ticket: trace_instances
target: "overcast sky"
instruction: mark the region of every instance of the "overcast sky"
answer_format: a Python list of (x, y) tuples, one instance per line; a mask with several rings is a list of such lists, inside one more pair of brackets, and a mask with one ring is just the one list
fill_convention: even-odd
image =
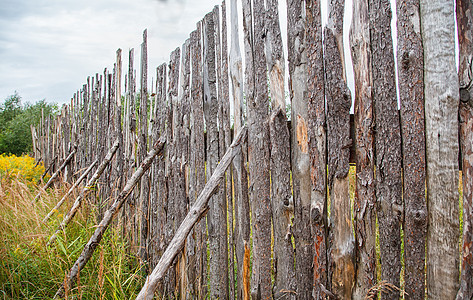
[[(17, 91), (25, 101), (34, 102), (44, 98), (49, 102), (63, 103), (69, 101), (75, 91), (80, 88), (88, 76), (103, 72), (104, 67), (112, 68), (115, 60), (115, 51), (119, 48), (123, 49), (124, 66), (127, 66), (128, 49), (133, 48), (138, 56), (144, 28), (148, 29), (149, 74), (151, 80), (157, 66), (169, 59), (170, 52), (184, 42), (199, 20), (217, 4), (221, 4), (221, 0), (170, 0), (166, 1), (154, 0), (35, 0), (2, 0), (0, 10), (0, 102)], [(135, 66), (140, 61), (135, 58)]]
[[(68, 102), (75, 92), (86, 82), (86, 77), (102, 72), (105, 67), (112, 70), (117, 48), (123, 48), (123, 68), (127, 68), (128, 49), (135, 48), (135, 67), (139, 70), (139, 55), (143, 29), (148, 28), (149, 85), (155, 76), (155, 68), (160, 64), (168, 61), (171, 51), (182, 44), (199, 21), (216, 5), (221, 4), (220, 0), (82, 0), (2, 0), (0, 10), (0, 102), (17, 91), (24, 101), (34, 102), (45, 98), (49, 102), (63, 103)], [(353, 79), (350, 55), (348, 51), (348, 30), (351, 22), (352, 0), (347, 0), (344, 26), (348, 84), (353, 93)], [(281, 27), (284, 46), (286, 44), (286, 1), (280, 0)], [(323, 25), (327, 18), (327, 0), (322, 0)], [(395, 22), (395, 10), (393, 10), (393, 26)], [(229, 2), (226, 8), (229, 14)]]

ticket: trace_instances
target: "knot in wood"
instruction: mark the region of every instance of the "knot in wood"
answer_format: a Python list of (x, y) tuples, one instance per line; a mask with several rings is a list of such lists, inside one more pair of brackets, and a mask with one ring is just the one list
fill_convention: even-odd
[(319, 208), (312, 208), (311, 211), (311, 217), (314, 223), (318, 225), (321, 225), (323, 222), (323, 218)]

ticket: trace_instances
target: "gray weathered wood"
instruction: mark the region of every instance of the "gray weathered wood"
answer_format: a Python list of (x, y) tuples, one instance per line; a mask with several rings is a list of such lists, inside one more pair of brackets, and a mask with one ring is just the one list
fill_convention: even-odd
[(278, 299), (295, 299), (295, 290), (294, 249), (292, 243), (291, 225), (294, 214), (294, 205), (291, 191), (290, 178), (291, 165), (290, 160), (290, 135), (286, 118), (286, 106), (284, 85), (285, 69), (285, 62), (282, 43), (277, 0), (270, 0), (267, 5), (266, 22), (267, 27), (266, 44), (266, 55), (272, 106), (272, 113), (269, 121), (271, 145), (271, 203), (274, 239), (273, 254), (274, 277), (273, 298)]
[[(141, 66), (140, 95), (139, 118), (139, 136), (138, 141), (139, 145), (138, 156), (138, 163), (141, 163), (146, 157), (148, 150), (147, 144), (148, 142), (148, 120), (147, 116), (148, 110), (148, 92), (147, 87), (148, 81), (147, 77), (148, 73), (147, 42), (147, 30), (144, 30), (143, 35), (143, 41), (141, 45)], [(141, 179), (139, 191), (140, 191), (139, 197), (140, 219), (140, 258), (144, 264), (148, 263), (148, 245), (147, 245), (149, 230), (149, 177), (146, 172)]]
[(459, 300), (473, 299), (473, 210), (473, 104), (473, 89), (472, 87), (473, 79), (473, 5), (472, 1), (456, 0), (456, 6), (460, 60), (459, 76), (460, 86), (460, 141), (462, 158), (463, 208), (463, 237), (460, 286), (456, 299)]
[(308, 104), (305, 97), (307, 90), (307, 51), (305, 33), (305, 17), (302, 2), (297, 0), (287, 0), (288, 30), (288, 42), (289, 92), (291, 103), (292, 140), (293, 144), (291, 156), (292, 164), (293, 192), (294, 202), (294, 227), (293, 231), (295, 242), (295, 246), (297, 250), (295, 260), (297, 292), (298, 297), (309, 299), (312, 295), (313, 281), (314, 272), (312, 267), (314, 255), (312, 234), (309, 230), (311, 222), (311, 196), (310, 161), (308, 139)]
[[(248, 137), (249, 185), (249, 195), (252, 211), (253, 255), (251, 283), (251, 295), (253, 299), (272, 299), (271, 278), (271, 250), (271, 225), (270, 180), (269, 170), (270, 166), (268, 110), (269, 106), (266, 65), (266, 58), (264, 46), (265, 40), (265, 16), (266, 9), (263, 0), (257, 0), (252, 3), (243, 0), (243, 9), (245, 16), (245, 41), (247, 33), (251, 40), (244, 44), (252, 49), (245, 49), (247, 53), (251, 51), (253, 59), (253, 73), (246, 74), (254, 77), (252, 97), (247, 97), (248, 117)], [(251, 19), (251, 13), (253, 17), (253, 23)]]
[(427, 208), (425, 196), (425, 125), (424, 115), (423, 52), (419, 13), (419, 0), (403, 0), (397, 2), (398, 58), (398, 79), (401, 110), (401, 125), (403, 153), (403, 177), (404, 221), (403, 225), (404, 235), (405, 281), (405, 291), (411, 299), (425, 299), (425, 242), (427, 230)]
[[(376, 129), (375, 133), (376, 177), (376, 193), (381, 255), (381, 279), (399, 287), (401, 266), (401, 247), (400, 230), (403, 214), (401, 166), (401, 147), (400, 124), (397, 109), (395, 70), (391, 30), (391, 3), (386, 0), (376, 0), (369, 3), (370, 27), (370, 40), (372, 55), (372, 74)], [(399, 299), (399, 291), (394, 289), (383, 294), (383, 299)]]
[[(205, 159), (204, 136), (204, 122), (203, 93), (202, 86), (203, 82), (202, 47), (201, 41), (202, 33), (202, 23), (198, 22), (196, 31), (191, 33), (192, 45), (191, 49), (192, 67), (192, 92), (191, 96), (192, 101), (191, 110), (193, 124), (192, 125), (192, 144), (195, 175), (195, 183), (191, 197), (193, 206), (199, 194), (203, 189), (205, 185)], [(206, 295), (207, 279), (207, 266), (206, 221), (203, 217), (196, 225), (195, 230), (195, 240), (196, 272), (201, 275), (197, 277), (196, 288), (196, 295), (199, 299)]]
[(239, 146), (246, 137), (247, 133), (246, 127), (242, 127), (220, 162), (216, 167), (213, 173), (207, 182), (196, 201), (190, 209), (184, 220), (179, 227), (171, 242), (157, 265), (151, 274), (147, 277), (146, 281), (136, 299), (138, 300), (153, 299), (158, 283), (164, 276), (175, 258), (180, 252), (183, 249), (187, 236), (195, 225), (209, 210), (209, 204), (212, 195), (216, 193), (219, 185), (224, 179), (225, 172), (230, 165), (233, 158), (240, 150)]
[(329, 286), (328, 282), (327, 249), (327, 191), (326, 174), (327, 170), (326, 145), (325, 93), (322, 34), (321, 13), (320, 1), (316, 0), (306, 1), (306, 26), (307, 64), (308, 75), (307, 82), (308, 90), (307, 94), (308, 102), (308, 141), (309, 145), (311, 181), (312, 185), (310, 216), (314, 247), (313, 258), (314, 269), (313, 284), (313, 298), (318, 299), (323, 299)]
[[(216, 26), (215, 22), (218, 12), (218, 6), (214, 10), (206, 15), (204, 21), (204, 72), (203, 76), (204, 88), (204, 112), (207, 135), (207, 178), (209, 178), (214, 171), (218, 163), (219, 141), (219, 134), (217, 124), (218, 110), (216, 78)], [(228, 277), (222, 275), (227, 273), (227, 267), (228, 262), (226, 254), (226, 231), (222, 231), (223, 224), (226, 223), (226, 206), (224, 206), (221, 192), (222, 186), (211, 198), (209, 202), (209, 213), (207, 219), (209, 239), (209, 265), (210, 297), (225, 299), (228, 297)]]
[(344, 0), (330, 0), (329, 5), (329, 19), (324, 31), (325, 46), (324, 51), (325, 68), (330, 71), (326, 73), (325, 84), (325, 92), (327, 104), (327, 142), (328, 170), (327, 179), (330, 192), (331, 209), (329, 233), (330, 245), (330, 254), (327, 259), (332, 293), (339, 299), (351, 299), (355, 270), (354, 258), (355, 252), (353, 230), (351, 222), (351, 209), (349, 193), (349, 149), (352, 142), (350, 138), (350, 117), (351, 95), (346, 83), (345, 61), (343, 51), (343, 26)]
[(374, 106), (372, 92), (371, 52), (370, 41), (368, 6), (368, 0), (359, 0), (354, 3), (352, 24), (350, 30), (350, 42), (355, 81), (355, 112), (354, 119), (356, 146), (356, 184), (354, 206), (354, 216), (356, 259), (356, 271), (352, 297), (356, 299), (364, 299), (368, 292), (376, 283), (376, 204), (374, 170)]
[[(233, 172), (235, 200), (235, 232), (234, 236), (235, 242), (235, 253), (237, 269), (237, 292), (236, 290), (237, 299), (249, 299), (249, 272), (244, 272), (249, 270), (249, 261), (245, 260), (245, 251), (247, 250), (249, 255), (250, 229), (248, 193), (248, 179), (246, 169), (246, 144), (242, 143), (242, 152), (234, 157), (233, 162)], [(240, 51), (238, 27), (237, 0), (230, 0), (231, 10), (231, 37), (230, 60), (230, 74), (232, 86), (232, 90), (234, 114), (234, 130), (238, 131), (244, 123), (243, 75), (242, 64), (242, 59)]]
[(63, 297), (64, 289), (64, 284), (67, 284), (68, 288), (72, 288), (75, 283), (80, 272), (85, 266), (92, 256), (96, 248), (100, 243), (105, 232), (115, 216), (117, 215), (123, 204), (131, 193), (133, 188), (140, 180), (143, 174), (148, 170), (156, 156), (162, 152), (165, 142), (165, 138), (161, 137), (155, 144), (141, 164), (134, 173), (128, 180), (125, 186), (112, 205), (105, 213), (103, 218), (99, 224), (78, 258), (68, 274), (64, 282), (54, 296), (55, 299)]
[(425, 128), (426, 132), (427, 186), (427, 203), (429, 216), (427, 238), (427, 298), (432, 299), (453, 299), (457, 294), (459, 278), (459, 253), (458, 240), (459, 236), (458, 179), (458, 156), (459, 150), (458, 129), (459, 90), (458, 75), (455, 68), (454, 33), (454, 7), (452, 1), (438, 0), (420, 0), (420, 18), (424, 55)]
[[(221, 62), (222, 74), (221, 84), (222, 86), (222, 94), (220, 98), (220, 102), (222, 106), (222, 124), (221, 129), (224, 133), (224, 145), (220, 150), (220, 159), (231, 144), (230, 115), (229, 82), (228, 46), (227, 29), (227, 22), (226, 1), (223, 0), (221, 6), (222, 15), (221, 36), (221, 48), (222, 64)], [(232, 171), (231, 166), (226, 173), (226, 179), (225, 190), (227, 202), (228, 235), (227, 239), (228, 249), (228, 268), (229, 280), (228, 284), (229, 288), (229, 299), (235, 299), (234, 260), (234, 238), (233, 234), (234, 230), (233, 223), (234, 213), (232, 183)]]

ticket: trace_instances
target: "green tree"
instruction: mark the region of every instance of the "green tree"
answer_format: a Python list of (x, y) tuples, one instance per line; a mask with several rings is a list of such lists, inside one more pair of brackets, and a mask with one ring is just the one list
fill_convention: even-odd
[(44, 100), (38, 101), (34, 104), (27, 103), (22, 105), (20, 97), (16, 91), (15, 94), (7, 98), (4, 102), (0, 104), (0, 153), (3, 153), (19, 155), (30, 152), (32, 149), (32, 140), (30, 126), (32, 124), (36, 126), (39, 124), (43, 110), (45, 116), (57, 113), (57, 105), (48, 103)]

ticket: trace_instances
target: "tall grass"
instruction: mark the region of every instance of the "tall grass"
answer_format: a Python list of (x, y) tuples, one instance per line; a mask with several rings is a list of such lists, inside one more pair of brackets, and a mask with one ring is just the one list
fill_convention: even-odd
[[(39, 189), (31, 180), (27, 180), (18, 174), (14, 176), (0, 176), (0, 299), (47, 299), (52, 298), (95, 229), (95, 207), (87, 202), (66, 229), (52, 246), (46, 248), (46, 242), (59, 224), (68, 207), (59, 210), (45, 225), (41, 220), (65, 193), (68, 187), (65, 186), (49, 190), (35, 205), (31, 203)], [(105, 235), (94, 256), (88, 264), (81, 272), (77, 285), (66, 293), (68, 299), (128, 299), (137, 295), (144, 281), (138, 262), (134, 255), (130, 254), (117, 226), (113, 226)]]

